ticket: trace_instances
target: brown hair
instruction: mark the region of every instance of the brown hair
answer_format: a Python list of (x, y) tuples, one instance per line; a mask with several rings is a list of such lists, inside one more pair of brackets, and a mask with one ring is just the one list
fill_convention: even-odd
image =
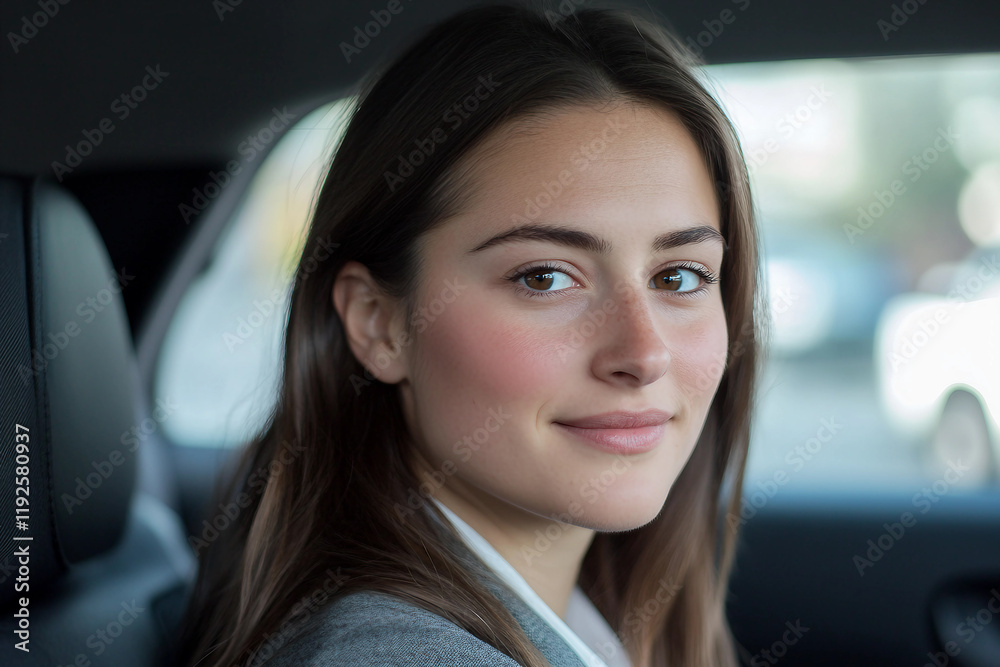
[[(366, 79), (319, 194), (301, 258), (331, 255), (317, 269), (296, 274), (290, 301), (279, 396), (266, 426), (250, 444), (224, 495), (249, 503), (205, 551), (188, 616), (185, 652), (188, 664), (223, 665), (267, 657), (276, 647), (264, 641), (286, 624), (297, 602), (328, 583), (331, 571), (341, 575), (333, 596), (364, 589), (389, 593), (444, 617), (523, 664), (540, 667), (548, 664), (504, 606), (455, 560), (425, 511), (399, 521), (398, 508), (421, 483), (407, 462), (411, 443), (396, 387), (376, 381), (352, 354), (330, 295), (339, 270), (349, 259), (363, 263), (386, 293), (402, 300), (412, 329), (420, 265), (418, 240), (460, 205), (461, 158), (498, 127), (529, 114), (622, 100), (657, 106), (675, 114), (694, 138), (716, 185), (727, 248), (719, 276), (731, 348), (719, 365), (721, 379), (697, 444), (656, 519), (633, 532), (596, 534), (582, 566), (579, 584), (622, 639), (635, 667), (658, 665), (736, 665), (735, 644), (725, 616), (725, 597), (738, 526), (722, 520), (721, 502), (738, 515), (764, 320), (757, 235), (745, 163), (732, 124), (696, 76), (699, 63), (657, 20), (620, 7), (573, 7), (564, 1), (561, 9), (500, 4), (472, 8), (436, 25), (386, 67)], [(444, 114), (480, 86), (484, 78), (496, 83), (431, 152), (418, 143), (441, 127)]]

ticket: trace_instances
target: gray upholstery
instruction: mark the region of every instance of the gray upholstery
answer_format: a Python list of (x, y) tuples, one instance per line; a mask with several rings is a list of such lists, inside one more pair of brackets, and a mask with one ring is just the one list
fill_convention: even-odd
[[(155, 665), (170, 653), (176, 625), (195, 567), (178, 515), (156, 498), (136, 491), (136, 480), (144, 445), (127, 436), (146, 416), (139, 395), (133, 348), (121, 294), (137, 267), (113, 267), (98, 233), (83, 207), (64, 189), (48, 184), (0, 177), (0, 391), (0, 603), (5, 608), (0, 623), (0, 665)], [(18, 530), (14, 518), (19, 463), (15, 449), (15, 423), (28, 428), (30, 457), (27, 467), (30, 488), (27, 530)], [(22, 597), (28, 598), (29, 653), (16, 649), (17, 610), (23, 606)], [(28, 590), (15, 590), (25, 544), (30, 552)]]

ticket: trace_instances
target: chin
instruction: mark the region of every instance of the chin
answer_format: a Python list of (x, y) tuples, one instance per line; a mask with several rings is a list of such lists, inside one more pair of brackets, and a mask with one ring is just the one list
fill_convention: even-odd
[(623, 493), (616, 493), (616, 489), (609, 489), (595, 497), (584, 494), (582, 501), (576, 500), (580, 510), (574, 524), (601, 532), (624, 532), (642, 527), (653, 521), (661, 512), (666, 500), (669, 489), (651, 488), (644, 490), (632, 486)]
[(610, 508), (596, 517), (600, 525), (594, 529), (603, 532), (625, 532), (640, 528), (650, 523), (658, 517), (662, 509), (664, 502), (658, 504), (634, 508), (622, 508), (616, 507)]

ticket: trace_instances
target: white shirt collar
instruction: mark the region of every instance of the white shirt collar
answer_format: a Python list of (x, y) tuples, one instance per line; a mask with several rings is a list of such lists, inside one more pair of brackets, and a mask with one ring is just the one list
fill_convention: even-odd
[[(560, 635), (588, 667), (631, 667), (627, 655), (616, 634), (579, 586), (575, 586), (568, 603), (565, 621), (556, 614), (537, 594), (524, 579), (485, 538), (436, 498), (431, 498), (452, 523), (469, 548), (473, 551), (544, 620)], [(604, 655), (604, 659), (598, 655), (597, 651)]]

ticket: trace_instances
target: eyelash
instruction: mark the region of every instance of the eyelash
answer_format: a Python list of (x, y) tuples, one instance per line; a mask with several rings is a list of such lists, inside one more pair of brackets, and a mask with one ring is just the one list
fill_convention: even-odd
[[(529, 289), (519, 282), (526, 276), (532, 274), (555, 272), (560, 272), (571, 276), (569, 272), (560, 267), (549, 264), (540, 264), (528, 267), (507, 278), (514, 286), (516, 290), (532, 298), (538, 297), (547, 298), (558, 294), (566, 290), (541, 291)], [(700, 265), (690, 262), (682, 262), (675, 265), (664, 267), (661, 272), (669, 269), (676, 268), (688, 269), (701, 277), (704, 282), (701, 286), (688, 292), (679, 292), (674, 294), (686, 298), (694, 298), (707, 291), (709, 285), (718, 283), (718, 276)]]

